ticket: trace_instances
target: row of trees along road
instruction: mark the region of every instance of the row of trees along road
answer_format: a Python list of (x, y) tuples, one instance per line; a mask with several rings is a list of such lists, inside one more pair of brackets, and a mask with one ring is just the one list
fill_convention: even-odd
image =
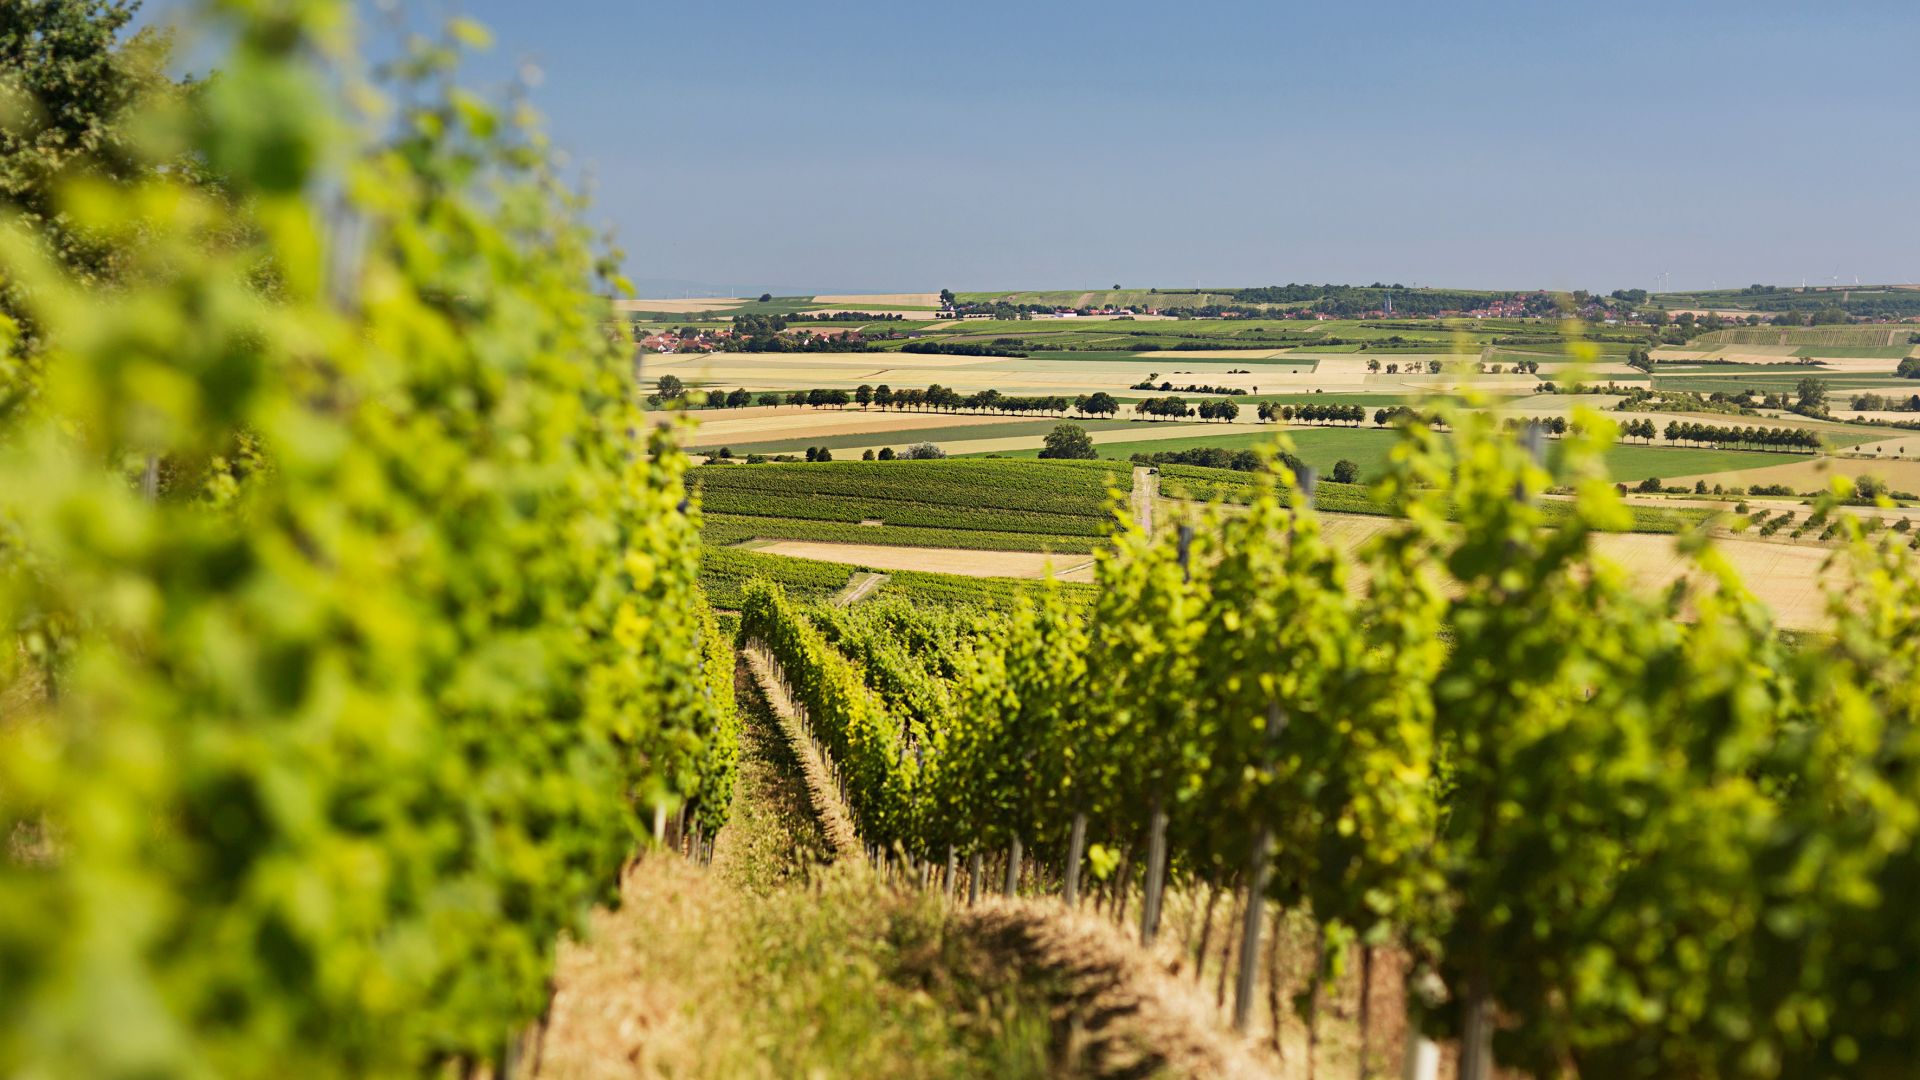
[[(1118, 859), (1142, 878), (1141, 935), (1154, 937), (1166, 878), (1248, 889), (1268, 903), (1309, 910), (1325, 929), (1318, 971), (1325, 977), (1389, 944), (1410, 955), (1409, 997), (1417, 1030), (1461, 1040), (1463, 1077), (1485, 1078), (1494, 1060), (1538, 1076), (1906, 1077), (1920, 1051), (1920, 932), (1903, 902), (1920, 884), (1920, 582), (1902, 551), (1853, 531), (1830, 637), (1787, 642), (1710, 546), (1681, 541), (1705, 587), (1647, 596), (1595, 551), (1594, 536), (1630, 523), (1600, 464), (1602, 438), (1574, 425), (1560, 463), (1579, 496), (1551, 528), (1539, 497), (1554, 480), (1532, 451), (1483, 414), (1452, 413), (1453, 436), (1413, 421), (1383, 489), (1403, 517), (1355, 552), (1329, 541), (1283, 470), (1246, 512), (1191, 520), (1156, 537), (1125, 531), (1099, 560), (1092, 611), (1077, 610), (1051, 587), (1007, 616), (980, 622), (945, 705), (888, 717), (797, 628), (807, 620), (770, 584), (749, 588), (743, 632), (771, 645), (786, 678), (804, 687), (832, 679), (846, 706), (808, 690), (809, 722), (845, 761), (842, 774), (866, 842), (894, 858), (952, 866), (1002, 851), (1012, 885), (1024, 861), (1073, 902)], [(1241, 934), (1240, 1018), (1245, 1018), (1264, 905), (1251, 904)]]
[(919, 410), (1016, 413), (1038, 412), (1061, 417), (1071, 410), (1086, 416), (1111, 416), (1120, 410), (1119, 402), (1104, 391), (1069, 398), (1061, 395), (1014, 396), (990, 388), (965, 395), (936, 383), (924, 389), (862, 384), (853, 391), (837, 388), (761, 392), (757, 395), (743, 388), (703, 392), (688, 389), (676, 375), (661, 376), (648, 400), (655, 405), (675, 400), (709, 409), (783, 405), (842, 408), (855, 403), (864, 409), (871, 407)]

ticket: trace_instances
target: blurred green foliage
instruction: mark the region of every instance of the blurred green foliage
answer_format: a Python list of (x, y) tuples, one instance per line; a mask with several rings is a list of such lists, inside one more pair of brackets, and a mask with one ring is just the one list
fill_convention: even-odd
[[(346, 0), (207, 4), (201, 24), (232, 47), (194, 94), (136, 91), (153, 79), (140, 40), (108, 50), (125, 5), (26, 3), (0, 16), (0, 53), (27, 56), (6, 100), (37, 90), (42, 108), (9, 115), (0, 277), (37, 333), (33, 348), (9, 331), (0, 410), (0, 621), (16, 632), (0, 657), (0, 686), (40, 686), (0, 723), (0, 1074), (52, 1076), (415, 1074), (442, 1062), (491, 1060), (544, 1005), (554, 940), (609, 891), (655, 811), (690, 800), (709, 829), (722, 823), (732, 773), (731, 654), (697, 590), (697, 513), (686, 500), (678, 431), (639, 412), (628, 351), (608, 329), (611, 258), (578, 222), (582, 203), (553, 173), (534, 118), (456, 89), (454, 45), (480, 36), (462, 25), (403, 64), (404, 109), (350, 74), (356, 47)], [(75, 257), (63, 234), (111, 254), (110, 275)], [(62, 102), (48, 87), (72, 77), (84, 100)], [(78, 54), (50, 48), (49, 25)]]

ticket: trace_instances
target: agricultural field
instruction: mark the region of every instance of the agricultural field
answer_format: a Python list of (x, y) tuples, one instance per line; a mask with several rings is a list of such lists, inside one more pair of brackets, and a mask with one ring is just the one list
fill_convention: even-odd
[[(1909, 335), (1917, 331), (1912, 324), (1843, 325), (1812, 327), (1738, 327), (1709, 332), (1693, 340), (1689, 347), (1710, 348), (1718, 346), (1791, 346), (1883, 348), (1906, 344)], [(1822, 353), (1819, 355), (1846, 355)]]
[[(935, 319), (944, 291), (617, 300), (619, 280), (870, 280), (1123, 266), (1434, 261), (1431, 205), (1477, 231), (1445, 158), (1403, 166), (1295, 135), (1307, 189), (1274, 193), (1271, 139), (1182, 131), (1154, 169), (1167, 118), (1293, 117), (1301, 95), (1269, 69), (1312, 29), (1271, 4), (1148, 22), (1097, 12), (889, 19), (739, 5), (592, 13), (499, 3), (514, 52), (535, 28), (558, 70), (594, 75), (594, 102), (650, 101), (642, 127), (537, 120), (532, 67), (496, 93), (480, 24), (368, 19), (353, 0), (200, 4), (34, 0), (0, 16), (0, 220), (0, 1078), (686, 1078), (1224, 1080), (1909, 1080), (1920, 1061), (1920, 648), (1920, 416), (1886, 407), (1915, 330), (1866, 323), (1920, 313), (1920, 288), (1746, 288), (1652, 298), (1862, 324), (1691, 337), (1700, 322), (1641, 323), (1645, 290), (1492, 293), (1380, 284), (968, 294), (962, 300), (1243, 306), (1138, 317)], [(1688, 47), (1765, 120), (1779, 105), (1896, 134), (1911, 117), (1818, 47), (1758, 95), (1711, 19), (1669, 4), (1656, 28), (1593, 15), (1502, 21), (1504, 58), (1546, 58), (1573, 94), (1544, 125), (1496, 100), (1429, 112), (1425, 142), (1500, 162), (1468, 178), (1504, 220), (1450, 257), (1494, 281), (1502, 249), (1557, 277), (1619, 264), (1656, 231), (1697, 269), (1764, 247), (1769, 261), (1895, 263), (1900, 188), (1856, 183), (1844, 224), (1793, 171), (1719, 170), (1709, 214), (1575, 168), (1600, 116), (1716, 116), (1684, 78), (1626, 87), (1600, 35), (1656, 32)], [(1316, 41), (1315, 126), (1365, 133), (1460, 70), (1457, 56), (1363, 32)], [(984, 159), (949, 117), (1084, 118), (1091, 91), (1055, 64), (980, 64), (1005, 47), (1159, 76), (1152, 108), (1044, 128), (1045, 163)], [(626, 210), (652, 234), (631, 263), (589, 213), (580, 162), (660, 144), (671, 162)], [(1870, 421), (1830, 421), (1811, 386), (1794, 403), (1648, 390), (1795, 385), (1813, 372), (1831, 393), (1886, 387)], [(659, 78), (650, 39), (719, 45), (718, 76)], [(1311, 498), (1259, 471), (1258, 446), (1291, 447), (1326, 476)], [(1541, 194), (1623, 227), (1589, 244), (1532, 209)], [(1836, 20), (1779, 6), (1747, 20), (1796, 45)], [(1777, 161), (1817, 157), (1822, 130), (1774, 122)], [(800, 156), (763, 146), (720, 93), (737, 91)], [(1099, 415), (1048, 448), (1088, 460), (1028, 459), (1067, 409)], [(1886, 8), (1866, 45), (1911, 40), (1920, 14)], [(1609, 450), (1583, 428), (1598, 405), (1635, 433)], [(341, 69), (389, 56), (376, 101)], [(811, 76), (841, 65), (872, 101)], [(1407, 309), (1551, 316), (1420, 319)], [(597, 65), (580, 40), (636, 59)]]
[(1777, 369), (1780, 373), (1762, 373), (1729, 375), (1703, 374), (1671, 375), (1657, 371), (1652, 381), (1653, 389), (1688, 391), (1702, 393), (1739, 393), (1750, 390), (1762, 393), (1793, 392), (1802, 380), (1813, 377), (1826, 385), (1830, 392), (1851, 392), (1867, 390), (1889, 391), (1898, 389), (1907, 381), (1894, 377), (1890, 367), (1886, 374), (1823, 371), (1795, 367)]
[(700, 494), (707, 541), (712, 545), (770, 541), (1034, 552), (1088, 553), (1111, 530), (1110, 491), (1130, 484), (1128, 467), (1093, 463), (1021, 463), (980, 460), (898, 461), (884, 462), (775, 463), (700, 467), (691, 472), (688, 484)]

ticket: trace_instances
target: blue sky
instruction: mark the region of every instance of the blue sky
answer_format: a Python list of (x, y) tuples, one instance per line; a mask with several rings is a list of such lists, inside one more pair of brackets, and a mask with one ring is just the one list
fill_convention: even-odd
[(492, 26), (498, 43), (470, 72), (474, 84), (498, 87), (528, 61), (544, 75), (534, 94), (557, 139), (594, 177), (598, 215), (617, 229), (633, 276), (656, 288), (827, 291), (1263, 284), (1297, 280), (1511, 287), (1652, 287), (1663, 272), (1679, 287), (1811, 280), (1920, 281), (1920, 87), (1910, 59), (1920, 32), (1920, 3), (1900, 2), (1432, 3), (1385, 0), (1371, 4), (1055, 2), (945, 4), (470, 0), (462, 4), (406, 4), (416, 21), (459, 10)]

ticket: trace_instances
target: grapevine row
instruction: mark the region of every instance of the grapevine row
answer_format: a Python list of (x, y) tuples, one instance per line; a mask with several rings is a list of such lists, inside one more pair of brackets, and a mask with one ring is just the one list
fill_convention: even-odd
[[(1267, 902), (1309, 910), (1328, 930), (1322, 973), (1337, 972), (1350, 948), (1393, 943), (1411, 956), (1408, 995), (1417, 1029), (1461, 1039), (1463, 1076), (1485, 1076), (1494, 1059), (1536, 1075), (1901, 1076), (1920, 1047), (1920, 1015), (1909, 992), (1920, 945), (1900, 902), (1920, 880), (1920, 588), (1904, 550), (1844, 520), (1851, 584), (1832, 593), (1833, 638), (1786, 641), (1709, 546), (1688, 543), (1702, 585), (1648, 597), (1594, 551), (1593, 537), (1631, 520), (1600, 465), (1605, 437), (1597, 417), (1570, 435), (1561, 460), (1577, 497), (1548, 504), (1549, 470), (1487, 415), (1457, 412), (1444, 433), (1414, 422), (1379, 494), (1401, 517), (1355, 553), (1329, 542), (1283, 468), (1266, 475), (1245, 511), (1209, 514), (1157, 539), (1129, 532), (1101, 559), (1090, 613), (1050, 588), (983, 626), (954, 679), (950, 718), (909, 755), (894, 743), (887, 767), (864, 774), (885, 784), (890, 818), (865, 838), (928, 865), (1003, 850), (1009, 882), (1046, 881), (1071, 897), (1120, 858), (1142, 882), (1141, 933), (1151, 939), (1168, 878), (1245, 885)], [(817, 637), (783, 654), (789, 672), (835, 672), (852, 689), (859, 676)], [(1261, 923), (1254, 904), (1241, 935), (1239, 1018), (1244, 1020)], [(902, 730), (871, 694), (855, 705), (821, 703), (881, 732)], [(761, 617), (746, 634), (806, 633)], [(768, 614), (783, 602), (770, 588), (758, 594)], [(849, 798), (871, 800), (854, 777)]]

